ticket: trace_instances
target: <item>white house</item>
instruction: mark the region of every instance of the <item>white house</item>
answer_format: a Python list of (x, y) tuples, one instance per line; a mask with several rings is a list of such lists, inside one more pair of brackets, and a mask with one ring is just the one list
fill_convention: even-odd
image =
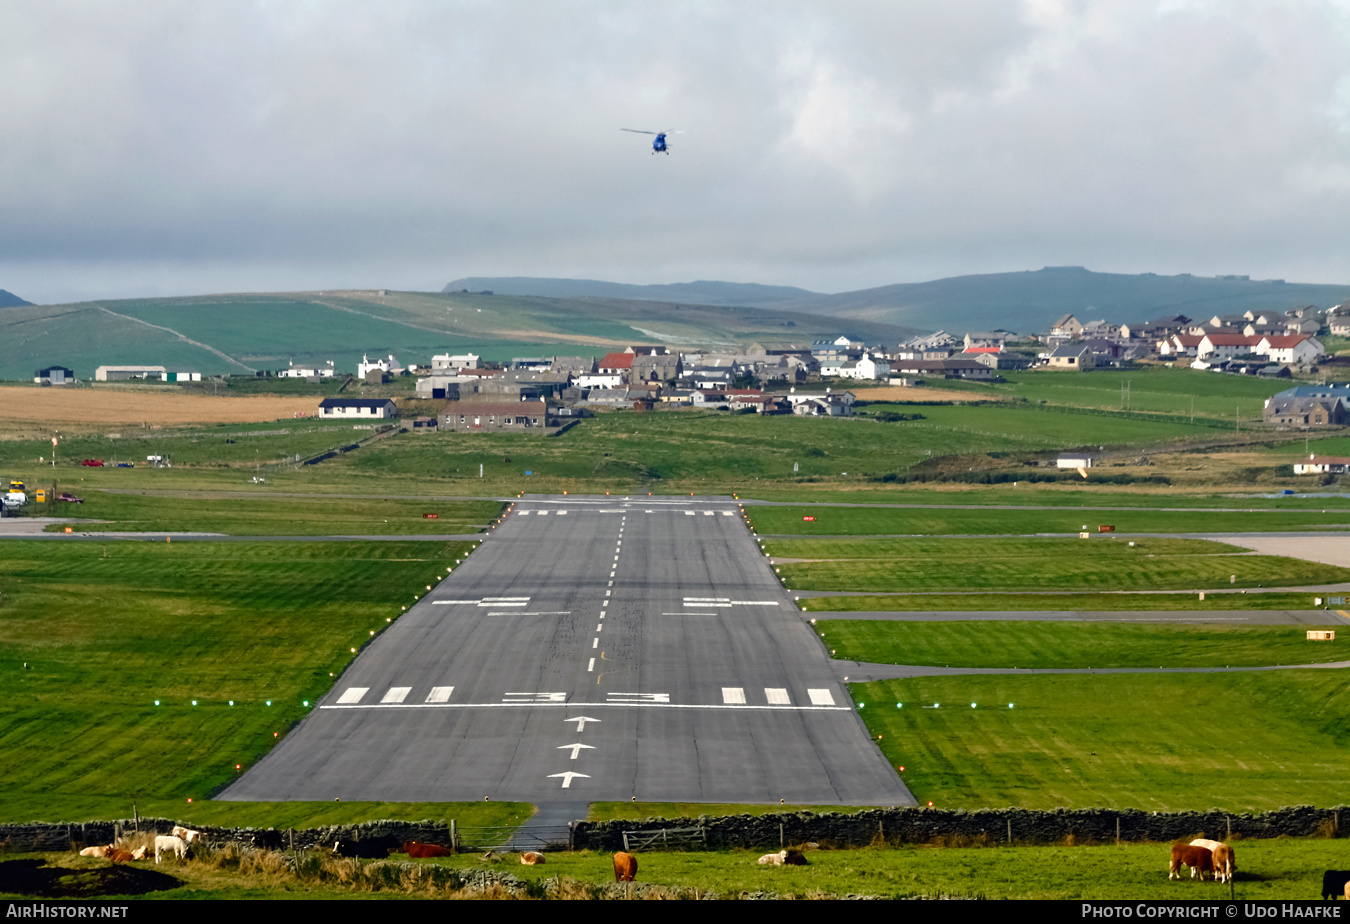
[(1316, 362), (1324, 353), (1324, 348), (1317, 339), (1305, 334), (1270, 336), (1262, 338), (1255, 351), (1267, 355), (1272, 362), (1294, 365), (1306, 365)]
[(325, 419), (383, 419), (398, 417), (397, 405), (390, 399), (325, 398), (320, 404), (320, 416)]

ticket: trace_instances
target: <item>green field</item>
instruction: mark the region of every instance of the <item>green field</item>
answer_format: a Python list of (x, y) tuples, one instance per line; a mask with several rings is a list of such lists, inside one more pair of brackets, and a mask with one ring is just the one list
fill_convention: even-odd
[(1181, 423), (1151, 423), (1106, 417), (1074, 418), (1037, 409), (962, 406), (935, 408), (927, 420), (888, 425), (862, 419), (793, 418), (719, 414), (699, 411), (615, 412), (601, 414), (553, 440), (520, 434), (441, 434), (431, 437), (405, 435), (324, 465), (341, 474), (406, 475), (455, 481), (477, 480), (481, 462), (489, 483), (518, 485), (521, 490), (634, 490), (666, 492), (685, 487), (754, 495), (759, 482), (820, 478), (843, 484), (881, 478), (936, 455), (977, 452), (996, 446), (1032, 451), (1060, 450), (1089, 443), (1155, 442), (1213, 436), (1212, 430)]
[[(1308, 642), (1305, 626), (1177, 625), (1024, 621), (911, 622), (866, 620), (829, 620), (814, 627), (836, 659), (895, 664), (985, 668), (1066, 669), (1225, 667), (1307, 664), (1350, 660), (1346, 640)], [(1343, 621), (1326, 626), (1345, 628)]]
[[(500, 514), (503, 504), (493, 501), (460, 501), (275, 494), (260, 486), (252, 495), (232, 496), (223, 491), (212, 495), (194, 491), (189, 494), (84, 492), (84, 504), (56, 503), (48, 515), (83, 521), (70, 523), (76, 531), (187, 531), (249, 536), (406, 535), (446, 535), (477, 532), (487, 527)], [(57, 523), (46, 528), (50, 532), (61, 532), (66, 526)], [(436, 513), (436, 519), (425, 518), (426, 513)]]
[[(1005, 497), (1010, 505), (1003, 508), (919, 506), (912, 507), (780, 506), (749, 506), (745, 509), (756, 532), (762, 535), (803, 536), (974, 536), (1078, 533), (1084, 529), (1095, 534), (1100, 525), (1113, 525), (1117, 533), (1223, 533), (1327, 529), (1350, 526), (1350, 508), (1325, 506), (1312, 509), (1251, 509), (1222, 511), (1187, 508), (1168, 499), (1165, 506), (1179, 509), (1049, 509), (1011, 504), (1041, 502), (1042, 496), (1028, 492), (1017, 498)], [(1153, 497), (1153, 502), (1162, 506), (1162, 498)], [(1230, 504), (1247, 503), (1228, 498)], [(942, 500), (928, 497), (935, 504)]]
[(1342, 670), (1290, 670), (1273, 672), (1165, 674), (943, 676), (850, 685), (851, 693), (867, 726), (918, 800), (944, 808), (1019, 807), (1043, 809), (1101, 806), (1166, 811), (1214, 807), (1233, 812), (1262, 811), (1286, 805), (1344, 803), (1350, 791), (1350, 693)]
[[(803, 610), (814, 612), (859, 612), (882, 611), (905, 612), (950, 611), (1168, 611), (1291, 610), (1318, 609), (1316, 594), (1309, 592), (1206, 592), (1202, 601), (1196, 593), (1137, 592), (1083, 593), (1061, 592), (1012, 594), (998, 593), (951, 593), (947, 594), (905, 593), (880, 595), (864, 594), (801, 596), (800, 605)], [(1324, 593), (1321, 608), (1327, 609)]]
[(1350, 569), (1276, 556), (1237, 554), (1232, 546), (1189, 539), (1151, 539), (1131, 547), (1127, 542), (1042, 538), (990, 538), (977, 540), (942, 537), (913, 539), (830, 539), (765, 541), (764, 549), (774, 557), (807, 560), (776, 565), (786, 587), (792, 590), (890, 592), (1121, 590), (1141, 591), (1328, 584), (1350, 581)]
[[(1164, 844), (1122, 844), (1092, 846), (882, 847), (848, 850), (807, 850), (808, 867), (765, 867), (755, 863), (761, 850), (725, 850), (690, 852), (645, 852), (640, 855), (635, 897), (690, 898), (726, 897), (731, 898), (869, 896), (885, 898), (942, 898), (1226, 902), (1230, 893), (1227, 883), (1168, 880), (1169, 846)], [(545, 866), (522, 867), (510, 853), (494, 862), (470, 855), (416, 862), (406, 877), (400, 875), (406, 860), (396, 853), (391, 864), (364, 863), (359, 871), (332, 861), (299, 863), (300, 875), (277, 860), (249, 862), (234, 852), (159, 868), (179, 881), (175, 888), (134, 897), (148, 899), (410, 898), (471, 897), (437, 889), (417, 871), (437, 867), (507, 872), (525, 881), (532, 897), (585, 899), (622, 897), (613, 893), (613, 858), (607, 851), (552, 852)], [(1327, 839), (1237, 841), (1236, 899), (1243, 900), (1314, 900), (1320, 897), (1322, 870), (1345, 866), (1343, 842)], [(62, 880), (68, 889), (87, 888), (81, 897), (114, 897), (98, 889), (94, 871), (107, 867), (107, 862), (71, 854), (31, 856), (76, 872)]]
[(410, 541), (324, 543), (214, 542), (179, 543), (14, 541), (4, 543), (4, 577), (0, 585), (0, 662), (8, 667), (0, 674), (0, 818), (11, 821), (128, 817), (134, 801), (142, 814), (182, 815), (188, 799), (202, 800), (257, 760), (307, 712), (364, 644), (393, 620), (472, 544)]
[(1007, 383), (943, 381), (942, 388), (963, 391), (977, 397), (1113, 411), (1168, 415), (1177, 418), (1220, 421), (1232, 429), (1236, 417), (1249, 424), (1261, 419), (1265, 399), (1292, 386), (1288, 380), (1277, 381), (1160, 366), (1151, 366), (1132, 370), (1095, 370), (1088, 373), (1043, 369), (1003, 373)]

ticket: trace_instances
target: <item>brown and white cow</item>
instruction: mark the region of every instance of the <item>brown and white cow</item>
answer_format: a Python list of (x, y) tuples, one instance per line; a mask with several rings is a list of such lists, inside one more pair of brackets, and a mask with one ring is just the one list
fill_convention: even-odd
[(1234, 849), (1228, 844), (1208, 839), (1198, 838), (1190, 842), (1191, 846), (1204, 847), (1211, 851), (1215, 876), (1216, 880), (1222, 882), (1231, 881), (1236, 867)]
[(546, 863), (546, 858), (543, 853), (536, 851), (528, 851), (520, 854), (520, 863), (523, 865), (542, 865)]

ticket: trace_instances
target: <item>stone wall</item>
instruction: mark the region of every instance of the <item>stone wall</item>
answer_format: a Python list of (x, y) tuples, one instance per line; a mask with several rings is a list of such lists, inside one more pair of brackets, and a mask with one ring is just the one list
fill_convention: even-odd
[[(1171, 813), (1098, 809), (1038, 811), (1017, 809), (964, 811), (912, 808), (870, 810), (851, 814), (801, 812), (637, 821), (575, 822), (574, 846), (606, 851), (623, 849), (623, 832), (702, 826), (710, 847), (778, 848), (813, 841), (854, 848), (882, 841), (893, 844), (945, 842), (954, 846), (967, 843), (1103, 843), (1115, 841), (1166, 842), (1203, 836), (1212, 838), (1343, 837), (1342, 825), (1350, 825), (1350, 807), (1320, 808), (1297, 806), (1256, 814), (1232, 814), (1219, 811)], [(363, 839), (391, 835), (398, 841), (450, 844), (450, 822), (380, 822), (285, 831), (268, 828), (200, 828), (214, 841), (232, 841), (270, 849), (301, 849), (331, 846), (338, 838)], [(60, 850), (112, 842), (119, 835), (168, 834), (178, 821), (156, 818), (68, 824), (35, 823), (0, 825), (0, 849), (11, 851)]]

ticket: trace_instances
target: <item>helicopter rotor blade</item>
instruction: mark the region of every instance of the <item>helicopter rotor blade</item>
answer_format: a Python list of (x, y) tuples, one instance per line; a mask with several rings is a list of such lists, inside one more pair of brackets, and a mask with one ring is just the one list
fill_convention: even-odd
[(641, 130), (637, 130), (622, 128), (621, 131), (646, 134), (652, 135), (661, 134), (656, 132)]

